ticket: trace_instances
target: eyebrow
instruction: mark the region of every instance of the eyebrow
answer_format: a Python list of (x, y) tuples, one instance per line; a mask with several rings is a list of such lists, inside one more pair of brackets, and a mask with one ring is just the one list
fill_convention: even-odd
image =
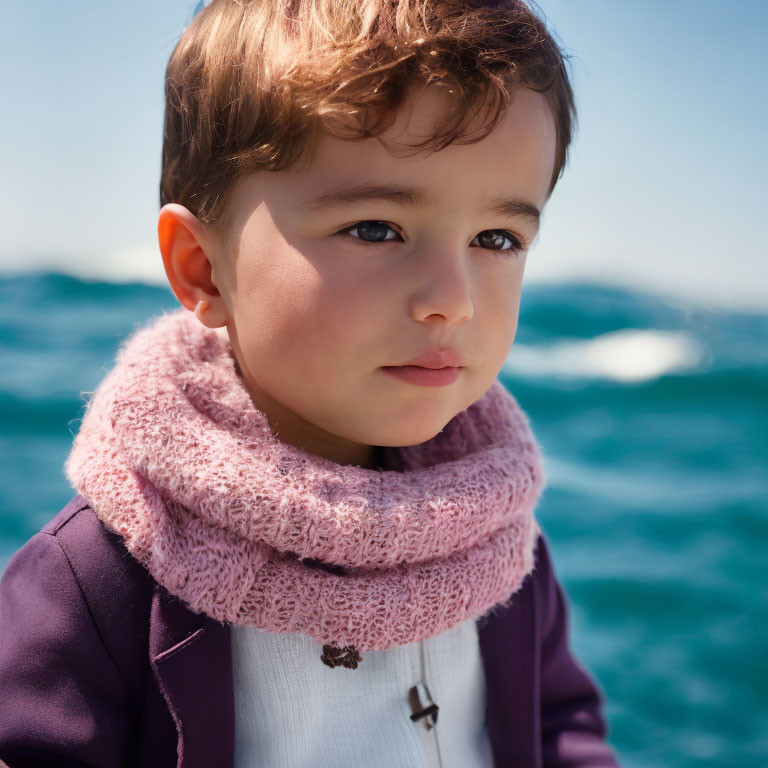
[[(330, 189), (308, 200), (304, 206), (306, 210), (313, 212), (365, 200), (386, 200), (400, 205), (421, 208), (427, 207), (430, 196), (422, 189), (390, 184), (365, 183), (355, 185)], [(518, 197), (499, 197), (491, 201), (489, 210), (498, 215), (528, 218), (538, 225), (542, 213), (531, 201)]]

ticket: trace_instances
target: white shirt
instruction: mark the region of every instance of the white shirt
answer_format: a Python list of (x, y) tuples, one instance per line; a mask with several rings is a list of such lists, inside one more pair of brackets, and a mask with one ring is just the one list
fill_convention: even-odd
[[(328, 666), (321, 661), (322, 645), (306, 635), (269, 632), (249, 626), (231, 626), (235, 704), (235, 768), (491, 768), (493, 761), (485, 720), (486, 702), (484, 676), (475, 620), (468, 620), (446, 632), (427, 640), (381, 651), (361, 651), (362, 658), (356, 669)], [(423, 682), (434, 703), (438, 705), (437, 722), (430, 728), (430, 716), (411, 721), (414, 710), (408, 690)]]

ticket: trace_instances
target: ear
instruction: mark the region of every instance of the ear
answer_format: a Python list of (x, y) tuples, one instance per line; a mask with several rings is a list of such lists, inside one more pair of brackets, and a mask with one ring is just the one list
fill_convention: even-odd
[(228, 312), (217, 285), (220, 281), (215, 273), (212, 256), (217, 244), (216, 238), (194, 214), (181, 204), (169, 203), (160, 208), (158, 222), (158, 240), (166, 274), (173, 292), (182, 305), (194, 312), (199, 302), (203, 301), (202, 312), (195, 314), (206, 327), (215, 328), (227, 325)]

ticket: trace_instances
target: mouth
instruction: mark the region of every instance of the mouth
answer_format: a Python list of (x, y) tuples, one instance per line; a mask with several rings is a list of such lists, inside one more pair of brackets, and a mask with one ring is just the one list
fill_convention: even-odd
[(464, 367), (466, 363), (462, 356), (457, 351), (450, 347), (436, 347), (424, 351), (416, 356), (395, 367), (417, 367), (433, 369), (442, 369), (448, 367), (459, 368)]
[(411, 384), (430, 387), (445, 386), (455, 383), (462, 369), (461, 367), (446, 366), (441, 368), (432, 368), (416, 365), (406, 365), (402, 366), (383, 366), (382, 370), (397, 379)]

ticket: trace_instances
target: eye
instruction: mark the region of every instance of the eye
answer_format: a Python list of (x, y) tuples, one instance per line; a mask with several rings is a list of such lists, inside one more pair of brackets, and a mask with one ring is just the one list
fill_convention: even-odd
[[(384, 242), (386, 230), (388, 229), (397, 233), (394, 229), (384, 222), (375, 220), (366, 220), (354, 224), (340, 231), (340, 233), (347, 233), (356, 230), (365, 235), (361, 238), (356, 236), (356, 239), (361, 239), (365, 242)], [(371, 241), (364, 238), (370, 235), (374, 236)]]
[(475, 239), (481, 238), (488, 234), (491, 235), (490, 241), (498, 243), (502, 243), (506, 240), (512, 243), (511, 246), (503, 248), (490, 248), (489, 250), (507, 254), (511, 256), (517, 256), (526, 249), (525, 244), (513, 234), (505, 230), (483, 230)]
[[(387, 242), (392, 240), (386, 238), (386, 230), (391, 230), (400, 237), (399, 233), (385, 222), (376, 220), (365, 220), (354, 224), (338, 232), (337, 234), (350, 233), (356, 229), (359, 235), (350, 235), (363, 242), (371, 244), (381, 242)], [(520, 239), (510, 232), (505, 230), (484, 230), (474, 239), (483, 238), (486, 243), (502, 244), (506, 240), (512, 244), (507, 247), (496, 247), (481, 245), (484, 249), (513, 256), (517, 256), (521, 252), (525, 250), (526, 246)]]

